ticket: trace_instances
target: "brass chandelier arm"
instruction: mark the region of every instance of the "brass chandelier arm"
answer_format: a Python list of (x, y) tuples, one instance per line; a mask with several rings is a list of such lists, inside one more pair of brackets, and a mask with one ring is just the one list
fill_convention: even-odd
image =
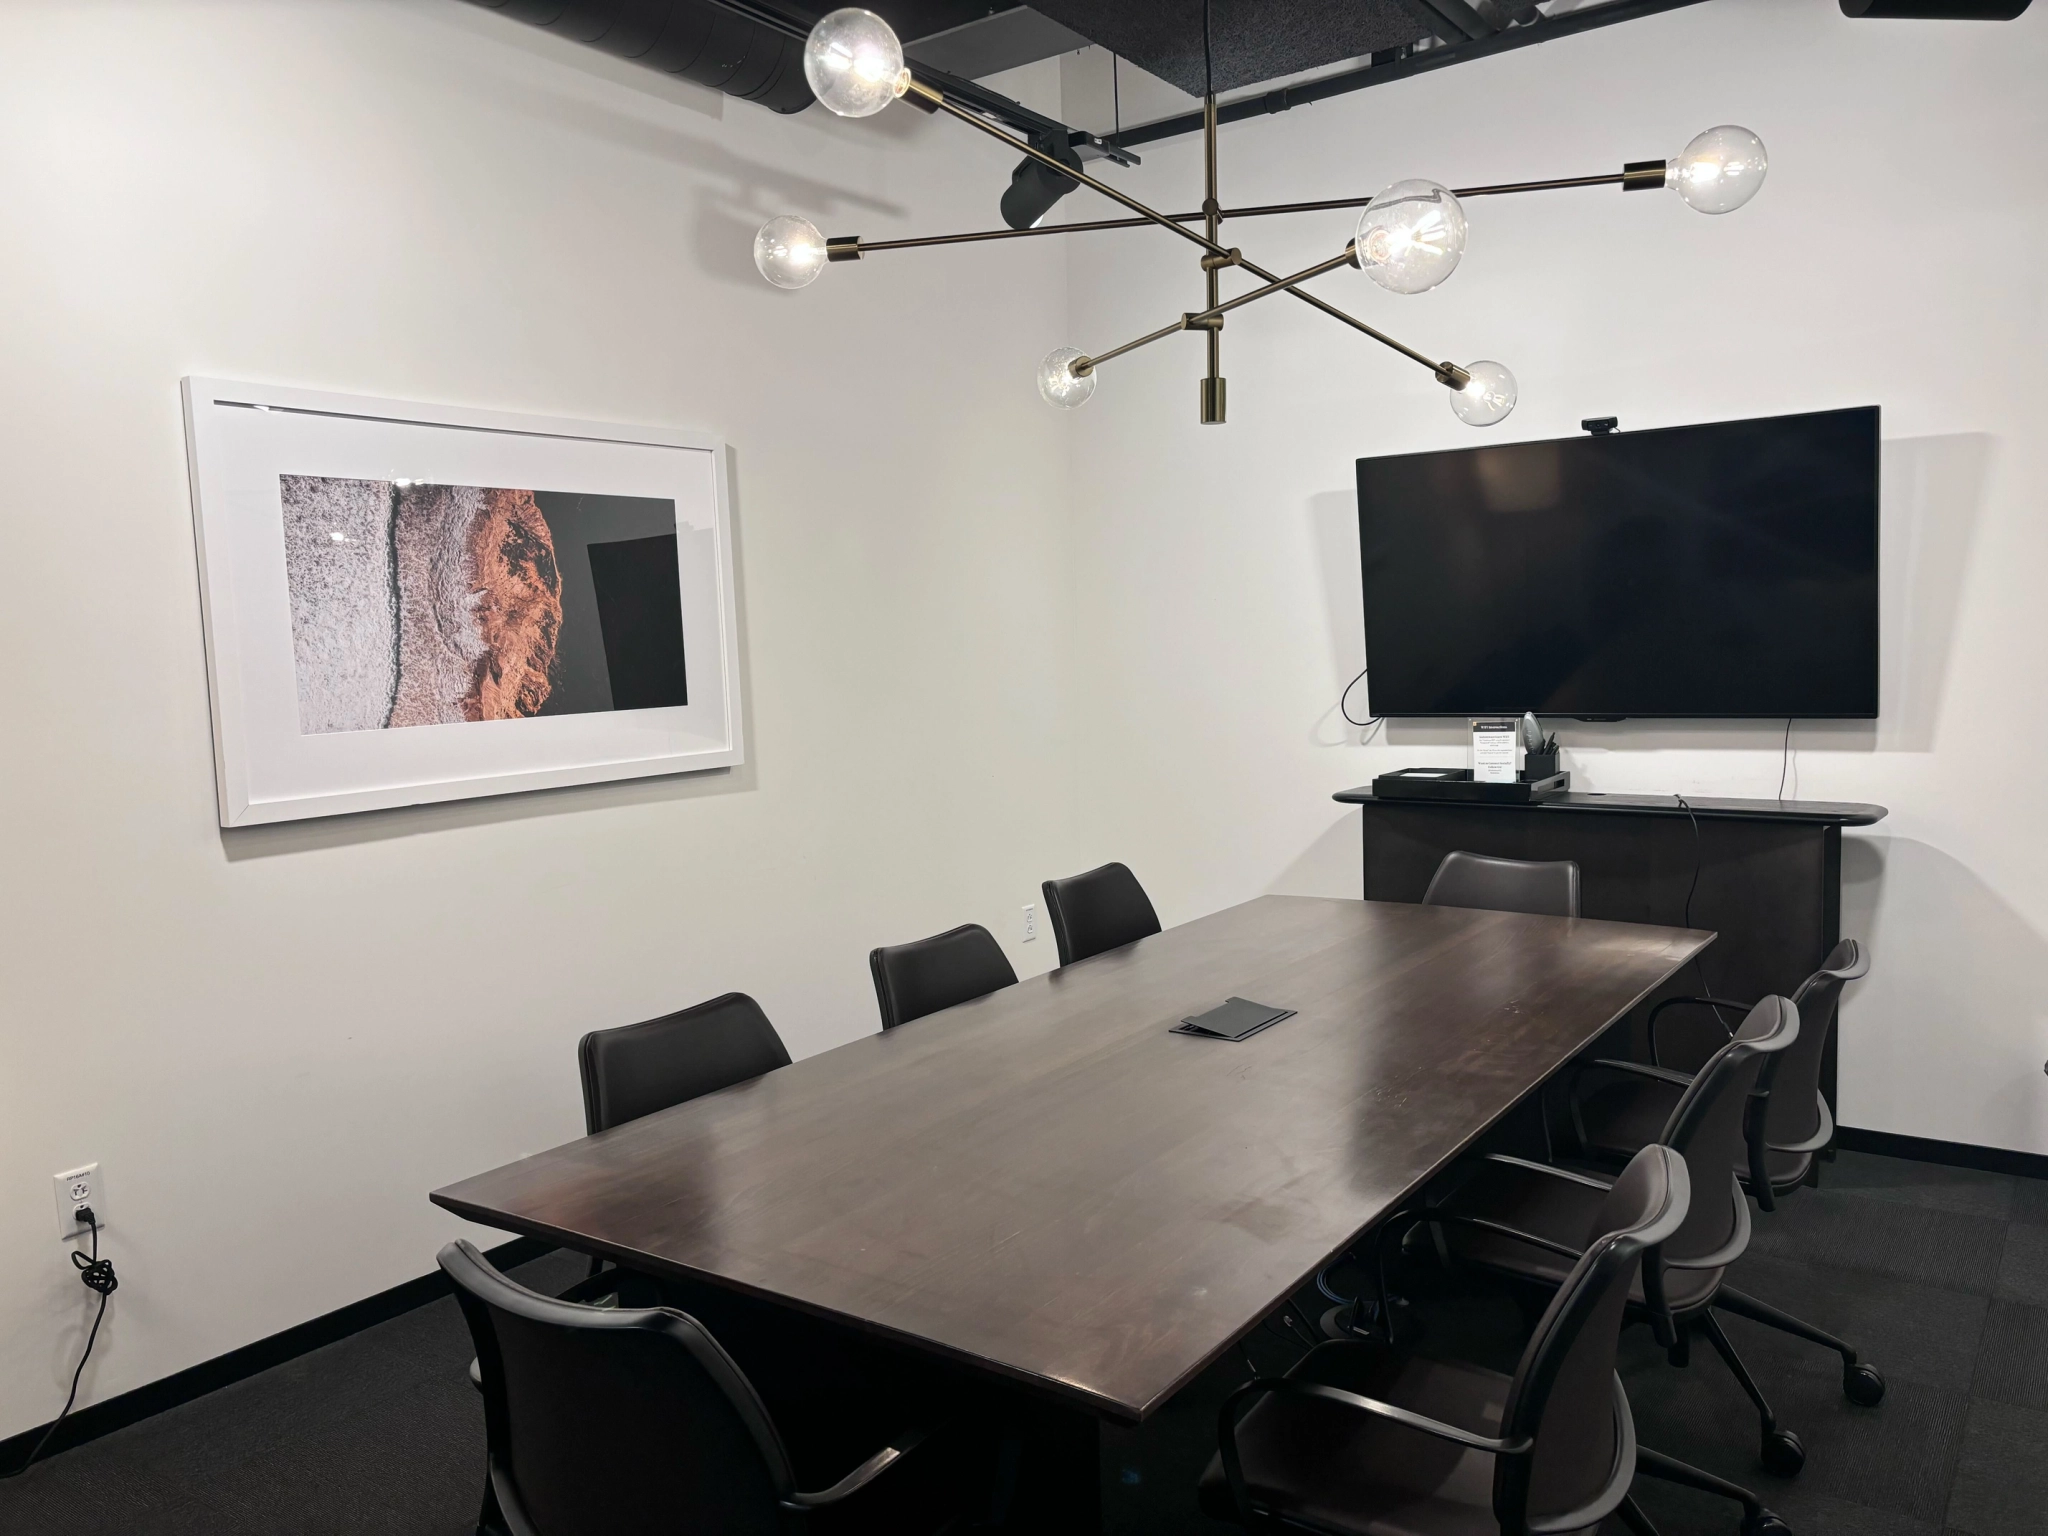
[[(1217, 324), (1225, 314), (1259, 299), (1290, 289), (1293, 285), (1343, 266), (1356, 264), (1353, 248), (1348, 246), (1343, 253), (1284, 278), (1277, 279), (1261, 287), (1216, 304), (1203, 312), (1184, 314), (1177, 322), (1117, 347), (1076, 360), (1070, 367), (1077, 376), (1085, 376), (1101, 364), (1171, 335), (1192, 329), (1206, 330), (1213, 337), (1219, 328)], [(1432, 370), (1440, 365), (1429, 361)]]
[[(1232, 253), (1218, 242), (1185, 227), (1079, 169), (1063, 163), (1003, 129), (950, 102), (942, 92), (913, 78), (906, 93), (915, 104), (947, 113), (1068, 178), (1088, 186), (1144, 218), (1202, 247), (1208, 254), (1228, 257)], [(1430, 370), (1443, 383), (1462, 375), (1462, 369), (1429, 357), (1241, 257), (1235, 262), (1253, 275), (1284, 289), (1295, 297)]]
[[(1074, 222), (1021, 229), (1002, 229), (947, 235), (858, 242), (861, 253), (1115, 229), (1143, 227), (1161, 221), (1158, 215), (1144, 217)], [(1609, 185), (1626, 186), (1642, 184), (1642, 178), (1627, 171), (1607, 174), (1451, 189), (1459, 199)], [(1370, 196), (1221, 209), (1218, 216), (1224, 220), (1363, 208), (1372, 201)], [(1204, 221), (1203, 210), (1162, 216), (1177, 225)]]

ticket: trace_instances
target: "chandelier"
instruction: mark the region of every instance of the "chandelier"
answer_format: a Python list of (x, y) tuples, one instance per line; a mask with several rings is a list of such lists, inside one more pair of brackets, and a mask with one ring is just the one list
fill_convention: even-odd
[[(1452, 412), (1471, 427), (1489, 427), (1508, 417), (1517, 402), (1517, 382), (1507, 366), (1490, 359), (1460, 364), (1430, 357), (1302, 288), (1302, 283), (1340, 268), (1357, 269), (1389, 293), (1414, 295), (1436, 287), (1454, 272), (1466, 248), (1468, 227), (1463, 201), (1478, 197), (1610, 185), (1629, 191), (1668, 188), (1700, 213), (1725, 214), (1747, 203), (1759, 189), (1769, 164), (1762, 140), (1745, 128), (1721, 125), (1699, 134), (1674, 158), (1628, 163), (1617, 173), (1451, 189), (1429, 180), (1399, 180), (1371, 197), (1224, 209), (1217, 197), (1217, 110), (1213, 89), (1204, 96), (1205, 197), (1199, 213), (1162, 214), (983, 116), (916, 74), (889, 24), (868, 10), (850, 7), (832, 11), (810, 29), (804, 51), (805, 76), (819, 101), (843, 118), (871, 117), (899, 99), (930, 114), (944, 113), (1008, 145), (1063, 186), (1079, 182), (1130, 210), (1135, 217), (879, 241), (824, 236), (808, 219), (788, 214), (764, 223), (754, 243), (754, 264), (768, 282), (785, 289), (805, 288), (831, 263), (860, 260), (875, 252), (1148, 225), (1164, 228), (1199, 248), (1206, 305), (1136, 339), (1093, 353), (1065, 346), (1048, 354), (1038, 366), (1038, 390), (1049, 404), (1071, 410), (1094, 395), (1102, 365), (1172, 335), (1195, 330), (1206, 335), (1207, 367), (1200, 386), (1200, 421), (1211, 425), (1225, 421), (1225, 381), (1221, 373), (1221, 332), (1228, 313), (1283, 292), (1425, 368), (1448, 392)], [(1340, 253), (1289, 275), (1276, 275), (1220, 241), (1223, 220), (1361, 208), (1353, 236)], [(1233, 267), (1261, 284), (1224, 300), (1219, 279)]]

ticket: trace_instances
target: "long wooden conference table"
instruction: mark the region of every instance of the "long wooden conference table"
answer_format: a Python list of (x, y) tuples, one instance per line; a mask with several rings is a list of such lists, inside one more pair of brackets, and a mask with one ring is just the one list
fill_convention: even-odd
[[(609, 1258), (653, 1276), (712, 1283), (943, 1359), (1073, 1422), (1067, 1529), (1094, 1522), (1096, 1426), (1142, 1421), (1712, 941), (1706, 931), (1382, 902), (1266, 896), (719, 1092), (434, 1191), (433, 1201), (468, 1220)], [(1235, 1044), (1168, 1033), (1173, 1024), (1237, 995), (1297, 1014)]]

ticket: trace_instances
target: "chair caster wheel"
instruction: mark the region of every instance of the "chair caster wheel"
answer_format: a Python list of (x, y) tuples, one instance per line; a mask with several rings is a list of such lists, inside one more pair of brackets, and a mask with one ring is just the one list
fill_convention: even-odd
[(1781, 1517), (1765, 1509), (1755, 1519), (1744, 1522), (1743, 1536), (1793, 1536), (1792, 1527)]
[(1843, 1377), (1843, 1389), (1846, 1397), (1857, 1406), (1873, 1407), (1882, 1401), (1886, 1391), (1886, 1381), (1873, 1366), (1859, 1363), (1845, 1367)]
[(1764, 1468), (1774, 1475), (1787, 1478), (1797, 1476), (1804, 1466), (1806, 1455), (1802, 1441), (1793, 1431), (1779, 1429), (1767, 1433), (1762, 1440), (1761, 1458)]

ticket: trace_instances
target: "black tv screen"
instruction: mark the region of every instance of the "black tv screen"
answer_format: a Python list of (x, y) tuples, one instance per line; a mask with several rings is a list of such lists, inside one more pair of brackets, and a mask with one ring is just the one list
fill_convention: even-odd
[(1879, 409), (1867, 408), (1358, 460), (1357, 475), (1370, 708), (1378, 716), (1506, 715), (1866, 718), (1877, 716)]

